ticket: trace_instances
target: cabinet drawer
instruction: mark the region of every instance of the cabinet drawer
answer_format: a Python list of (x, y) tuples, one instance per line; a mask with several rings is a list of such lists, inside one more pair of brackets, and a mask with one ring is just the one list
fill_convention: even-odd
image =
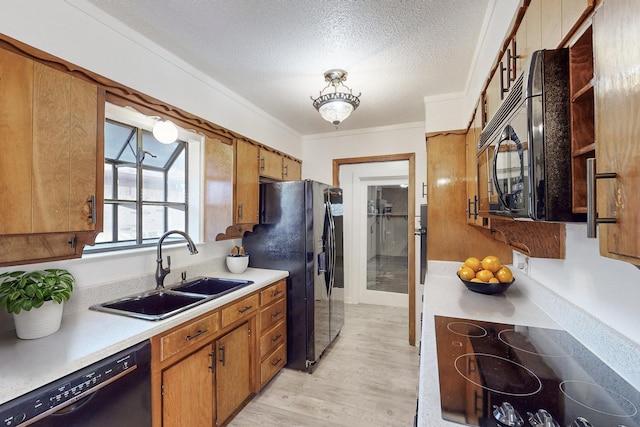
[(285, 342), (286, 336), (286, 322), (282, 321), (281, 323), (276, 326), (272, 329), (263, 334), (260, 338), (260, 360), (261, 360), (279, 346)]
[(281, 345), (272, 355), (262, 362), (261, 367), (261, 387), (265, 385), (286, 363), (286, 345)]
[(262, 306), (266, 305), (278, 299), (283, 297), (286, 289), (286, 279), (282, 279), (273, 285), (267, 288), (260, 292), (260, 302)]
[(285, 318), (286, 314), (286, 300), (283, 299), (261, 310), (261, 331), (263, 332)]
[(210, 337), (219, 330), (219, 312), (215, 312), (207, 317), (184, 326), (177, 330), (162, 337), (160, 341), (160, 361), (164, 360), (181, 351), (191, 344), (199, 342)]
[(252, 295), (252, 296), (245, 298), (222, 310), (222, 327), (224, 328), (238, 320), (249, 316), (259, 309), (259, 295), (257, 294)]

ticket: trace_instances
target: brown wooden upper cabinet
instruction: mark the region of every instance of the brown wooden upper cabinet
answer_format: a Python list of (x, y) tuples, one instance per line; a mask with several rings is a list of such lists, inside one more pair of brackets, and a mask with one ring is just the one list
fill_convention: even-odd
[(301, 163), (288, 157), (283, 157), (282, 162), (283, 165), (282, 180), (286, 181), (301, 180)]
[(98, 91), (96, 86), (53, 68), (0, 48), (0, 94), (0, 121), (2, 146), (0, 191), (0, 235), (78, 231), (92, 231), (97, 229), (97, 210), (101, 208), (102, 200), (98, 199), (97, 159), (98, 111)]
[(244, 140), (239, 139), (235, 140), (236, 150), (235, 174), (236, 176), (235, 189), (235, 207), (234, 220), (235, 224), (257, 224), (259, 220), (258, 212), (259, 208), (259, 154), (260, 150), (258, 146)]
[(282, 180), (283, 169), (282, 168), (282, 156), (275, 152), (269, 150), (265, 148), (261, 147), (259, 151), (259, 175), (262, 177), (269, 178), (277, 180)]
[(30, 58), (5, 49), (0, 49), (0, 146), (2, 150), (0, 157), (0, 259), (0, 265), (12, 265), (80, 257), (85, 244), (93, 244), (96, 236), (102, 229), (103, 195), (103, 165), (104, 91), (93, 84)]
[(487, 182), (480, 183), (478, 179), (478, 168), (477, 157), (478, 149), (477, 145), (482, 128), (482, 112), (478, 103), (475, 110), (471, 124), (466, 135), (466, 168), (467, 174), (466, 178), (467, 186), (467, 223), (473, 225), (484, 226), (488, 226), (488, 219), (482, 217), (479, 213), (479, 185), (483, 185), (487, 186)]
[(637, 23), (637, 18), (640, 14), (640, 3), (635, 0), (604, 1), (593, 19), (595, 116), (595, 132), (597, 160), (596, 169), (597, 174), (615, 173), (615, 178), (597, 179), (597, 217), (616, 219), (615, 223), (599, 224), (599, 242), (601, 255), (640, 265), (640, 222), (638, 218), (640, 199), (637, 194), (640, 183), (638, 160), (640, 156), (640, 130), (637, 113), (640, 108), (640, 71), (638, 67), (640, 60), (640, 51), (637, 47), (637, 41), (640, 37), (640, 27)]
[(259, 173), (260, 177), (278, 181), (282, 181), (297, 180), (301, 179), (301, 163), (286, 156), (262, 147), (260, 149), (260, 156)]

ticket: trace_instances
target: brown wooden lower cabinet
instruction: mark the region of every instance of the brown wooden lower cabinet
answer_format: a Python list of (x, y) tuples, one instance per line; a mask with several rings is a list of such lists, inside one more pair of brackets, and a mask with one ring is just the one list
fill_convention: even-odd
[(224, 426), (250, 401), (254, 394), (267, 384), (286, 363), (286, 281), (284, 279), (251, 294), (240, 297), (236, 300), (164, 332), (152, 338), (152, 407), (154, 427), (177, 427)]
[(215, 396), (214, 392), (215, 382), (214, 376), (211, 368), (212, 362), (213, 345), (209, 344), (175, 364), (162, 371), (162, 426), (171, 426), (210, 427), (214, 425), (215, 415), (214, 411), (215, 405)]

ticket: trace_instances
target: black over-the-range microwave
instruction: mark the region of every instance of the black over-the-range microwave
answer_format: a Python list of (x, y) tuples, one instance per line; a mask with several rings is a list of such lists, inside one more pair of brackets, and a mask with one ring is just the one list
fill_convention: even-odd
[(569, 75), (569, 53), (567, 48), (551, 50), (541, 50), (533, 52), (529, 61), (495, 114), (481, 132), (477, 153), (479, 197), (478, 212), (482, 215), (488, 214), (548, 221), (586, 221), (585, 215), (572, 213), (571, 150)]

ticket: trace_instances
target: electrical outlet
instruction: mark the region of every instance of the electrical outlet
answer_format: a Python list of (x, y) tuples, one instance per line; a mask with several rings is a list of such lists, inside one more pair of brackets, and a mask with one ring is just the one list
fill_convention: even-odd
[(513, 251), (513, 263), (514, 267), (515, 267), (522, 272), (527, 275), (529, 275), (529, 257), (519, 252), (515, 251)]

